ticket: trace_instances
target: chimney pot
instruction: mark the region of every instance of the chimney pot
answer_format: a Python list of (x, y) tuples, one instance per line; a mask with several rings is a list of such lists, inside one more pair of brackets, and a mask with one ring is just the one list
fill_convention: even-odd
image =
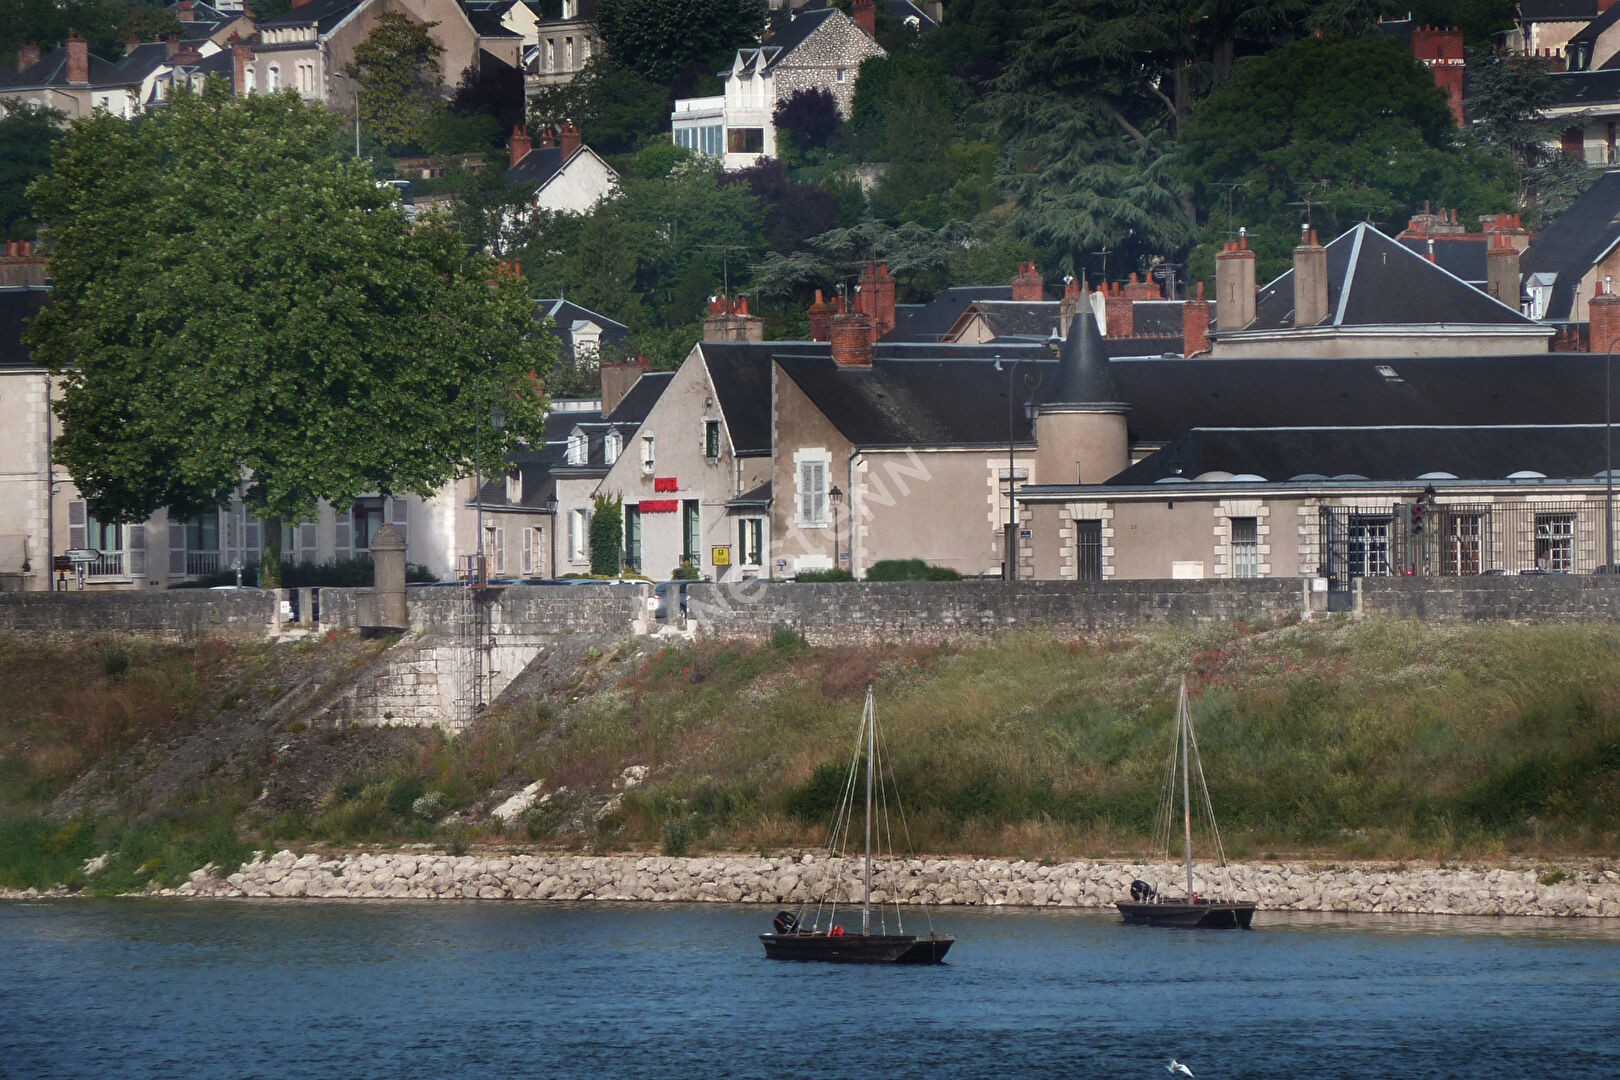
[(509, 166), (516, 166), (532, 151), (532, 140), (527, 130), (522, 124), (514, 126), (510, 142), (509, 161)]
[(570, 159), (580, 148), (582, 141), (581, 133), (572, 121), (566, 121), (562, 130), (559, 144), (563, 161)]
[(875, 39), (876, 26), (875, 11), (873, 0), (853, 0), (850, 12), (851, 17), (862, 30), (870, 37)]
[(1204, 283), (1200, 280), (1196, 285), (1194, 298), (1184, 302), (1182, 310), (1183, 320), (1183, 356), (1190, 357), (1209, 351), (1209, 304), (1205, 297)]
[(38, 44), (34, 42), (25, 42), (19, 45), (18, 54), (18, 73), (25, 72), (40, 61), (40, 50)]

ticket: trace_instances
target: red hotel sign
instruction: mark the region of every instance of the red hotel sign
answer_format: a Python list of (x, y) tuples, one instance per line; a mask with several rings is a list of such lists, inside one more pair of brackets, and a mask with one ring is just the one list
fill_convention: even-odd
[(672, 499), (646, 499), (639, 502), (639, 509), (641, 513), (672, 513), (678, 511), (680, 501)]
[(678, 478), (674, 477), (659, 477), (654, 479), (654, 490), (661, 493), (666, 492), (672, 493), (679, 490)]

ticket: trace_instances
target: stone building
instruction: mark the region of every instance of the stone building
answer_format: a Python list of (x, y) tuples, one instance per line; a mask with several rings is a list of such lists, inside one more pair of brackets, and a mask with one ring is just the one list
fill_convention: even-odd
[(725, 78), (725, 93), (719, 96), (677, 100), (671, 117), (674, 143), (720, 159), (726, 169), (743, 169), (762, 157), (776, 157), (777, 137), (773, 114), (777, 105), (798, 91), (815, 88), (829, 91), (846, 119), (851, 109), (860, 65), (866, 58), (887, 55), (875, 40), (875, 13), (872, 0), (854, 0), (850, 16), (834, 8), (780, 12), (758, 47), (739, 50)]

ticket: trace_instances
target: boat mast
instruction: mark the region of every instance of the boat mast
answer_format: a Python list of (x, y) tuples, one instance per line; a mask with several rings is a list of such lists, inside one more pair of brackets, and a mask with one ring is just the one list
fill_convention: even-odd
[(1187, 896), (1190, 902), (1193, 895), (1193, 862), (1191, 848), (1190, 783), (1189, 766), (1189, 738), (1190, 716), (1184, 677), (1181, 683), (1178, 705), (1178, 720), (1180, 728), (1183, 782), (1184, 850), (1187, 878)]
[(866, 810), (865, 814), (866, 842), (863, 888), (862, 931), (863, 937), (870, 933), (870, 909), (872, 858), (873, 771), (873, 764), (875, 745), (875, 714), (872, 688), (869, 683), (865, 709), (865, 716), (868, 741), (866, 768)]

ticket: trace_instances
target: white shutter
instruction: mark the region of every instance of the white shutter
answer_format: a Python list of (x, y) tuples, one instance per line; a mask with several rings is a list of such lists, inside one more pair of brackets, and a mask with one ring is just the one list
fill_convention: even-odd
[(812, 485), (813, 467), (814, 463), (801, 461), (799, 473), (799, 518), (801, 523), (813, 523), (814, 494)]
[(490, 561), (494, 572), (498, 574), (504, 574), (504, 554), (505, 550), (504, 527), (494, 527), (491, 531), (491, 556)]
[(261, 522), (257, 516), (245, 516), (243, 532), (244, 536), (243, 544), (244, 554), (243, 560), (244, 564), (256, 564), (262, 562), (263, 552), (261, 537)]
[(133, 577), (143, 577), (146, 572), (146, 524), (129, 524), (125, 529), (126, 543), (129, 561), (129, 574)]
[(817, 524), (825, 523), (827, 515), (826, 506), (826, 462), (816, 462), (813, 466), (813, 489), (815, 502), (813, 520)]
[(298, 562), (311, 563), (316, 561), (318, 539), (317, 524), (312, 521), (306, 521), (299, 524), (298, 537)]
[(402, 538), (408, 540), (408, 518), (409, 504), (405, 498), (396, 497), (388, 500), (387, 509), (388, 523), (393, 525), (400, 533)]
[(69, 549), (82, 549), (86, 547), (87, 541), (87, 503), (80, 499), (70, 500), (69, 507)]
[(352, 515), (349, 509), (336, 512), (335, 533), (335, 557), (340, 560), (352, 557)]
[(185, 576), (187, 547), (186, 538), (186, 525), (184, 521), (171, 517), (168, 526), (169, 560), (169, 573), (171, 577)]

